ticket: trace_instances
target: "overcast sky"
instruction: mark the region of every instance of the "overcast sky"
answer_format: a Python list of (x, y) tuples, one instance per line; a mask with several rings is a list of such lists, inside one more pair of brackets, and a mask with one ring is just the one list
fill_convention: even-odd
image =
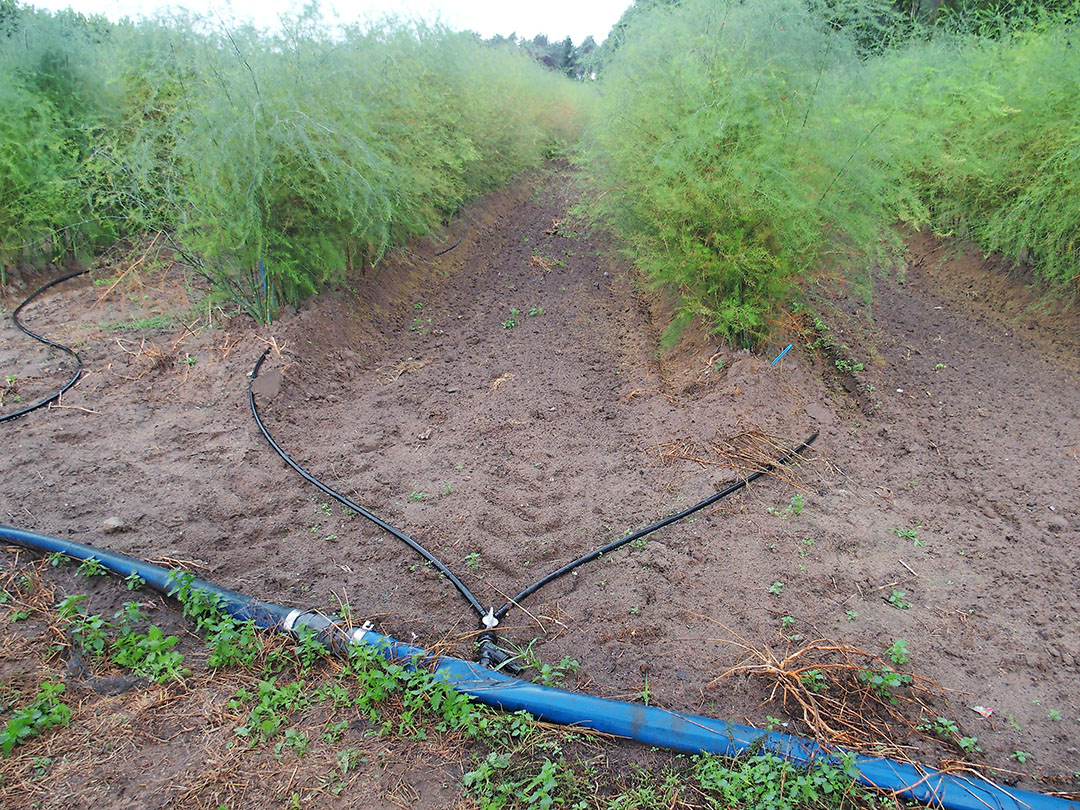
[[(551, 39), (562, 39), (569, 35), (577, 45), (590, 34), (600, 43), (631, 0), (495, 0), (338, 0), (321, 4), (328, 17), (348, 23), (388, 13), (431, 20), (437, 19), (457, 30), (473, 30), (484, 36), (517, 34), (529, 38), (541, 32)], [(73, 0), (32, 0), (23, 4), (51, 10), (70, 8), (80, 12), (103, 14), (115, 21), (126, 15), (136, 18), (170, 6), (182, 6), (202, 13), (230, 8), (234, 17), (253, 20), (259, 27), (271, 27), (281, 13), (298, 6), (297, 0), (233, 0), (228, 5), (210, 0)]]

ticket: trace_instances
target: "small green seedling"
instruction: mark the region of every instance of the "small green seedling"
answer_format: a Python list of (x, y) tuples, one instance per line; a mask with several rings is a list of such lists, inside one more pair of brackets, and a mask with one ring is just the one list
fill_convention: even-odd
[(967, 737), (960, 737), (957, 741), (957, 743), (963, 752), (970, 755), (982, 753), (982, 749), (978, 744), (978, 737), (969, 736)]
[(941, 739), (948, 741), (953, 739), (959, 737), (959, 729), (956, 723), (950, 719), (938, 716), (932, 723), (929, 719), (923, 719), (917, 726), (918, 730), (934, 734)]
[(900, 609), (905, 610), (909, 609), (912, 606), (910, 602), (906, 600), (906, 594), (904, 591), (894, 588), (892, 590), (887, 598), (888, 603)]
[(5, 727), (0, 730), (0, 752), (5, 757), (10, 756), (13, 749), (49, 728), (56, 726), (67, 726), (71, 723), (72, 710), (56, 697), (66, 690), (65, 684), (46, 681), (41, 684), (40, 690), (29, 705), (13, 712)]
[(101, 562), (95, 558), (91, 557), (84, 560), (77, 569), (76, 573), (87, 578), (106, 575), (108, 572)]
[(818, 669), (812, 669), (807, 671), (801, 676), (800, 681), (809, 691), (816, 693), (821, 693), (829, 690), (829, 684), (824, 674)]
[(898, 638), (885, 650), (894, 664), (901, 665), (908, 662), (910, 656), (910, 652), (906, 640), (902, 638)]
[(768, 587), (768, 592), (774, 595), (780, 595), (782, 592), (785, 584), (781, 581), (776, 581)]
[(771, 507), (767, 509), (768, 513), (773, 515), (783, 520), (789, 517), (797, 516), (803, 511), (804, 505), (804, 499), (801, 494), (797, 494), (792, 497), (788, 506), (781, 510)]
[(921, 529), (921, 522), (910, 528), (895, 527), (894, 531), (899, 538), (912, 540), (915, 548), (925, 546), (925, 542), (921, 541), (918, 537), (918, 530)]

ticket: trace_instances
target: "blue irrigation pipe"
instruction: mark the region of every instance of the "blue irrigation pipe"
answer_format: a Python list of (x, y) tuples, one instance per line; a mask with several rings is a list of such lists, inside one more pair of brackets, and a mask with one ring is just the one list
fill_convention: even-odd
[[(257, 600), (197, 578), (189, 586), (221, 597), (225, 611), (241, 620), (251, 620), (260, 628), (296, 634), (302, 627), (314, 632), (334, 650), (354, 643), (375, 647), (386, 657), (409, 667), (423, 666), (457, 690), (481, 702), (508, 711), (522, 710), (549, 722), (582, 727), (689, 754), (707, 753), (731, 757), (767, 752), (802, 766), (825, 762), (848, 770), (859, 784), (893, 793), (899, 798), (950, 810), (1080, 810), (1080, 802), (998, 785), (990, 781), (836, 749), (828, 749), (811, 740), (701, 716), (591, 696), (530, 683), (468, 661), (441, 656), (366, 629), (349, 627), (329, 616)], [(136, 573), (155, 589), (169, 595), (179, 590), (169, 569), (80, 543), (0, 525), (0, 540), (43, 553), (59, 552), (79, 560), (93, 558), (121, 577)]]

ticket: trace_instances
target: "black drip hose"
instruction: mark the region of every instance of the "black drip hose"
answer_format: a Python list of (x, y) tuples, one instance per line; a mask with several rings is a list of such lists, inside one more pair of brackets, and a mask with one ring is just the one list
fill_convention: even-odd
[(466, 228), (454, 243), (435, 252), (433, 256), (437, 257), (449, 252), (456, 248), (464, 239), (468, 229)]
[(429, 562), (452, 583), (475, 611), (482, 617), (487, 613), (470, 589), (437, 558), (422, 545), (398, 529), (383, 520), (376, 515), (330, 487), (309, 473), (292, 459), (274, 440), (259, 416), (252, 386), (269, 352), (268, 348), (258, 359), (250, 376), (248, 390), (250, 408), (258, 428), (271, 447), (286, 463), (304, 479), (343, 505), (353, 510), (400, 540)]
[(509, 662), (510, 656), (498, 648), (494, 629), (510, 609), (546, 585), (579, 567), (623, 546), (680, 520), (721, 500), (795, 457), (813, 442), (819, 435), (816, 431), (802, 443), (773, 463), (732, 484), (695, 505), (620, 539), (608, 543), (544, 576), (507, 601), (501, 608), (485, 611), (477, 598), (439, 559), (413, 539), (313, 476), (300, 466), (277, 444), (260, 418), (255, 401), (253, 384), (269, 352), (268, 348), (258, 359), (250, 376), (248, 390), (250, 408), (258, 428), (273, 450), (304, 479), (331, 497), (374, 523), (403, 542), (436, 567), (457, 589), (479, 616), (482, 630), (477, 639), (480, 664), (495, 666)]
[(71, 356), (76, 361), (76, 368), (72, 376), (63, 387), (51, 395), (12, 413), (0, 416), (0, 423), (16, 419), (44, 406), (58, 399), (79, 380), (83, 367), (81, 360), (76, 352), (69, 347), (51, 340), (28, 329), (19, 319), (20, 312), (29, 304), (47, 290), (63, 282), (84, 274), (89, 271), (83, 269), (58, 278), (42, 286), (23, 301), (12, 313), (12, 320), (16, 327), (31, 338), (62, 351)]
[(501, 620), (513, 606), (519, 604), (542, 587), (572, 571), (581, 565), (592, 561), (625, 545), (648, 535), (711, 505), (746, 486), (774, 469), (777, 465), (786, 463), (803, 451), (818, 437), (819, 433), (815, 432), (802, 443), (773, 463), (741, 480), (737, 481), (706, 499), (688, 508), (629, 535), (602, 546), (546, 575), (527, 587), (494, 612), (494, 618)]

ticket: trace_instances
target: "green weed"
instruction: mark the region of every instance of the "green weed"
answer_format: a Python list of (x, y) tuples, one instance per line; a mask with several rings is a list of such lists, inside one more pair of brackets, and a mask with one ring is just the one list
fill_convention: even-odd
[(827, 691), (829, 688), (829, 684), (823, 673), (818, 669), (810, 669), (803, 674), (800, 678), (802, 685), (812, 692), (818, 693)]
[(565, 656), (557, 663), (553, 664), (542, 661), (533, 649), (537, 639), (533, 639), (526, 647), (513, 649), (514, 653), (509, 660), (524, 669), (531, 669), (536, 673), (533, 679), (546, 686), (556, 686), (569, 675), (577, 672), (580, 668), (580, 662)]
[(982, 753), (982, 749), (978, 744), (978, 738), (971, 736), (960, 737), (957, 741), (958, 745), (965, 754), (972, 755)]
[(194, 622), (198, 631), (202, 633), (210, 650), (207, 665), (212, 668), (235, 666), (251, 668), (265, 649), (251, 621), (241, 622), (224, 611), (221, 597), (193, 587), (194, 575), (189, 572), (174, 571), (170, 579), (171, 594), (180, 601), (185, 617)]
[(847, 754), (839, 766), (821, 762), (816, 763), (809, 769), (800, 768), (772, 754), (764, 753), (732, 761), (709, 756), (695, 758), (695, 777), (700, 787), (717, 807), (768, 807), (777, 810), (790, 810), (810, 806), (838, 807), (852, 788), (855, 780), (854, 755)]
[[(788, 506), (781, 510), (771, 507), (767, 507), (767, 512), (783, 520), (791, 517), (800, 515), (803, 510), (805, 505), (804, 498), (801, 494), (795, 494), (791, 499)], [(810, 540), (809, 545), (814, 543)]]
[(304, 684), (300, 681), (294, 681), (284, 686), (279, 686), (274, 677), (260, 681), (254, 694), (242, 686), (228, 703), (229, 708), (235, 711), (247, 710), (245, 722), (234, 728), (234, 734), (238, 737), (245, 739), (253, 746), (274, 738), (291, 715), (308, 702), (303, 693)]
[(564, 764), (545, 759), (535, 772), (528, 765), (514, 767), (511, 757), (497, 752), (490, 752), (474, 769), (463, 776), (463, 784), (484, 808), (500, 808), (521, 800), (528, 806), (551, 808), (555, 803), (579, 810), (585, 810), (589, 805), (585, 798), (575, 790), (575, 779), (572, 771)]
[(177, 324), (177, 316), (170, 314), (160, 314), (142, 318), (138, 318), (125, 321), (102, 323), (98, 324), (99, 328), (109, 331), (138, 331), (156, 329), (168, 329)]
[(76, 570), (76, 573), (84, 577), (89, 578), (108, 575), (108, 571), (100, 561), (95, 558), (91, 557), (82, 561)]
[(87, 598), (83, 595), (68, 595), (57, 606), (57, 613), (60, 618), (67, 620), (67, 631), (74, 645), (84, 653), (93, 656), (103, 656), (109, 647), (108, 632), (112, 626), (100, 616), (87, 614), (81, 603)]
[(177, 636), (165, 636), (162, 630), (152, 624), (144, 635), (133, 631), (121, 633), (113, 643), (111, 658), (117, 664), (127, 668), (137, 675), (146, 676), (160, 684), (170, 680), (180, 681), (189, 671), (182, 667), (183, 654), (173, 649), (179, 640)]
[(52, 727), (69, 725), (73, 711), (57, 697), (66, 691), (64, 684), (46, 681), (41, 684), (39, 691), (28, 705), (13, 712), (5, 727), (0, 733), (0, 751), (5, 757), (10, 756), (15, 747), (25, 743), (35, 736)]
[(907, 593), (894, 587), (886, 598), (886, 600), (889, 604), (900, 609), (905, 610), (909, 609), (912, 605), (907, 599)]
[(898, 638), (887, 648), (886, 653), (894, 664), (899, 665), (907, 663), (910, 657), (910, 651), (904, 638)]
[(911, 676), (905, 673), (898, 672), (886, 666), (875, 669), (861, 669), (858, 674), (859, 680), (866, 685), (882, 699), (896, 706), (898, 701), (893, 692), (911, 683)]
[(914, 526), (909, 528), (895, 527), (894, 531), (899, 538), (912, 540), (915, 548), (925, 546), (925, 542), (920, 540), (918, 536), (918, 532), (921, 528), (921, 521)]

